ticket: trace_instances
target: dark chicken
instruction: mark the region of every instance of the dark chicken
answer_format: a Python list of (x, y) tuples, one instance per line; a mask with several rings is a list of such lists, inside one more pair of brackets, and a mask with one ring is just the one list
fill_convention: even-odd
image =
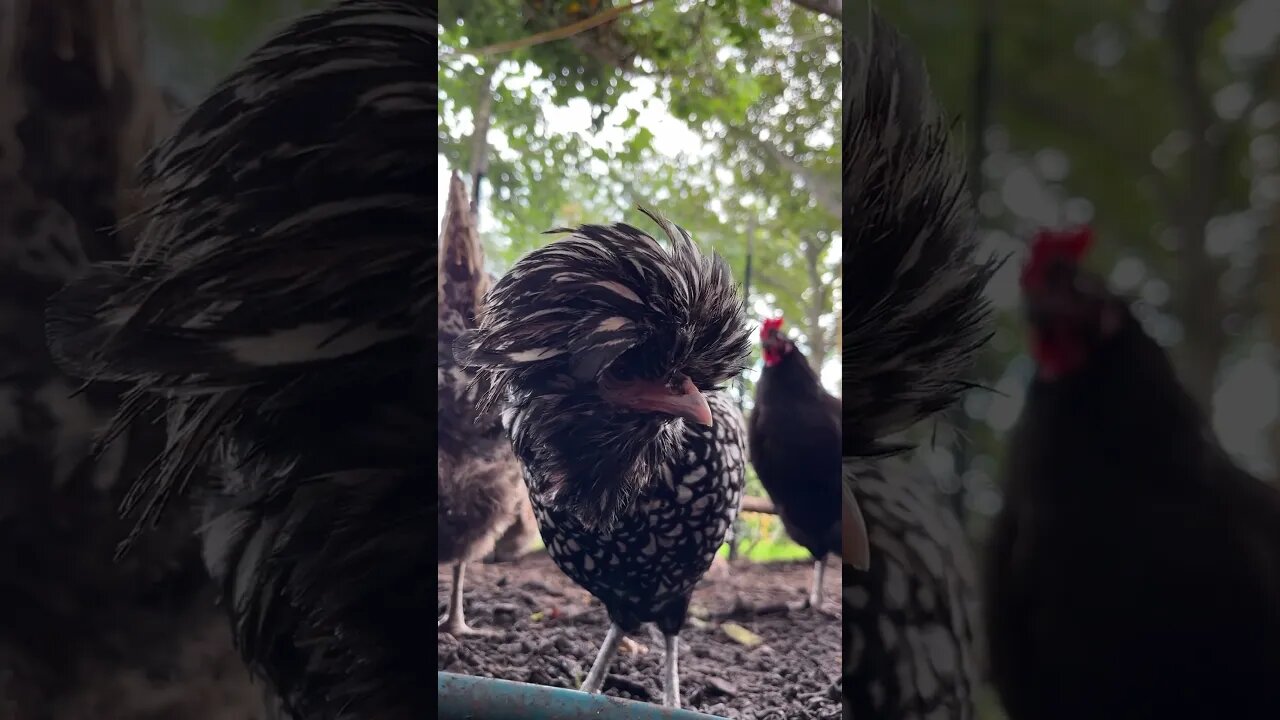
[(219, 585), (240, 651), (252, 671), (266, 678), (287, 715), (308, 720), (422, 719), (432, 712), (431, 672), (415, 632), (434, 597), (435, 550), (426, 533), (437, 509), (430, 488), (430, 410), (437, 402), (429, 378), (437, 257), (429, 233), (435, 185), (432, 146), (436, 112), (436, 17), (432, 4), (410, 0), (345, 0), (290, 25), (249, 57), (145, 160), (146, 231), (130, 263), (100, 263), (52, 300), (48, 316), (49, 346), (59, 363), (78, 375), (132, 386), (115, 427), (124, 428), (151, 404), (167, 404), (168, 446), (126, 499), (144, 524), (153, 522), (203, 465), (217, 478), (199, 488), (205, 563)]
[(1037, 372), (1008, 445), (1004, 504), (993, 528), (989, 546), (986, 608), (993, 679), (1011, 720), (1073, 718), (1280, 718), (1280, 685), (1274, 681), (1280, 662), (1280, 493), (1236, 467), (1217, 443), (1201, 409), (1180, 385), (1166, 352), (1146, 334), (1125, 300), (1109, 292), (1100, 279), (1079, 267), (1091, 236), (1087, 230), (1039, 233), (1021, 277)]
[(488, 402), (501, 408), (503, 421), (521, 464), (544, 543), (557, 566), (604, 604), (612, 624), (582, 690), (599, 693), (620, 640), (652, 621), (665, 636), (664, 705), (679, 706), (678, 639), (694, 587), (707, 570), (739, 508), (745, 472), (744, 430), (737, 406), (719, 387), (742, 371), (749, 347), (745, 317), (727, 266), (717, 257), (704, 256), (684, 230), (650, 213), (672, 243), (669, 251), (635, 227), (586, 225), (519, 260), (488, 294), (479, 328), (458, 341), (457, 356), (475, 370)]
[(466, 563), (490, 554), (498, 540), (510, 534), (510, 550), (518, 554), (522, 540), (530, 540), (517, 524), (528, 502), (520, 471), (497, 412), (479, 414), (472, 374), (455, 362), (452, 345), (461, 333), (475, 326), (476, 312), (491, 283), (489, 274), (483, 269), (483, 253), (461, 179), (455, 174), (451, 179), (440, 244), (439, 305), (437, 439), (439, 519), (436, 561), (454, 563), (452, 591), (447, 615), (439, 622), (439, 627), (456, 636), (475, 632), (464, 623), (463, 582)]
[(865, 573), (848, 566), (843, 572), (844, 715), (856, 719), (972, 718), (972, 691), (978, 668), (972, 649), (976, 610), (963, 533), (932, 494), (880, 475), (877, 458), (906, 448), (884, 439), (953, 404), (966, 388), (974, 355), (988, 338), (989, 307), (981, 294), (996, 264), (975, 261), (977, 243), (964, 185), (963, 168), (951, 152), (947, 122), (935, 106), (923, 64), (892, 27), (865, 7), (845, 17), (843, 152), (844, 259), (842, 432), (843, 488), (846, 505), (861, 503), (870, 545), (870, 567)]
[[(841, 401), (824, 390), (818, 376), (802, 352), (781, 330), (782, 317), (763, 319), (760, 332), (765, 366), (755, 386), (755, 402), (748, 424), (749, 455), (760, 481), (769, 495), (789, 536), (815, 557), (813, 586), (805, 604), (816, 608), (821, 606), (821, 591), (826, 557), (833, 552), (840, 554), (842, 543), (840, 460)], [(861, 557), (850, 558), (851, 564), (865, 569), (867, 564), (865, 535), (855, 540), (862, 550)]]

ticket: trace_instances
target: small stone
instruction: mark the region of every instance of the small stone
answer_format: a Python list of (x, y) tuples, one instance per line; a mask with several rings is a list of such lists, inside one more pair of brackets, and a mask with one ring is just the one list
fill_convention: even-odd
[(736, 695), (738, 691), (735, 685), (718, 677), (710, 676), (706, 678), (707, 691), (713, 691), (721, 695), (732, 697)]

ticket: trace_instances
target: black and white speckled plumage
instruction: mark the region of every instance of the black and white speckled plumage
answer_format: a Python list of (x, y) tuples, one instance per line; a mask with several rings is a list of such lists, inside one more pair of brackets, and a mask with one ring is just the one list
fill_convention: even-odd
[(883, 471), (868, 462), (845, 460), (844, 474), (856, 476), (855, 491), (867, 525), (872, 558), (867, 572), (844, 572), (842, 605), (844, 718), (855, 720), (968, 720), (974, 717), (973, 695), (979, 684), (981, 636), (976, 566), (964, 530), (931, 483), (912, 477), (904, 467)]
[[(652, 214), (668, 236), (670, 251), (631, 225), (583, 226), (520, 259), (490, 292), (479, 329), (459, 341), (459, 357), (474, 367), (488, 391), (487, 401), (501, 406), (505, 426), (521, 463), (544, 541), (558, 566), (604, 602), (613, 623), (627, 633), (652, 620), (671, 639), (683, 624), (693, 586), (708, 568), (738, 508), (746, 468), (741, 413), (717, 388), (740, 372), (749, 349), (746, 321), (727, 266), (719, 258), (702, 254), (685, 231)], [(687, 419), (698, 415), (688, 405), (686, 418), (638, 407), (635, 399), (660, 397), (687, 401), (704, 394), (712, 425), (696, 426)]]
[(923, 63), (878, 13), (847, 12), (844, 40), (843, 177), (844, 238), (843, 363), (843, 455), (852, 456), (875, 455), (879, 439), (911, 425), (952, 404), (971, 383), (966, 379), (976, 353), (989, 336), (989, 305), (981, 295), (995, 265), (976, 261), (977, 240), (962, 167), (953, 155), (948, 136), (950, 128), (934, 104)]
[[(532, 505), (550, 555), (567, 575), (602, 601), (613, 621), (632, 633), (644, 622), (654, 622), (665, 635), (675, 634), (682, 628), (691, 593), (712, 562), (739, 510), (745, 477), (744, 426), (735, 402), (726, 393), (712, 393), (707, 397), (715, 423), (709, 428), (686, 423), (675, 454), (637, 495), (633, 507), (607, 532), (594, 532), (585, 527), (573, 510), (560, 507), (535, 493)], [(537, 485), (537, 470), (525, 465), (525, 478), (532, 488)]]
[(431, 352), (437, 256), (429, 234), (435, 163), (429, 152), (436, 113), (436, 16), (430, 4), (407, 0), (344, 0), (294, 23), (254, 52), (145, 161), (146, 231), (131, 262), (100, 264), (53, 300), (48, 317), (49, 346), (61, 365), (82, 376), (131, 384), (132, 389), (115, 427), (125, 427), (151, 402), (168, 404), (169, 446), (135, 485), (127, 507), (140, 510), (140, 524), (155, 520), (167, 500), (182, 493), (194, 469), (207, 464), (218, 480), (199, 490), (206, 520), (203, 536), (206, 565), (219, 582), (241, 652), (254, 672), (267, 678), (290, 715), (306, 719), (420, 718), (431, 712), (430, 669), (409, 633), (433, 598), (434, 547), (425, 533), (435, 509), (430, 477), (429, 408), (436, 403), (424, 360)]
[[(962, 533), (945, 533), (926, 517), (947, 512), (918, 498), (910, 501), (901, 488), (876, 476), (872, 457), (901, 448), (885, 447), (883, 438), (952, 405), (971, 384), (966, 378), (978, 350), (989, 337), (990, 307), (981, 294), (997, 263), (976, 261), (977, 240), (962, 169), (950, 148), (949, 129), (933, 98), (923, 63), (893, 28), (866, 5), (859, 4), (845, 17), (843, 171), (845, 256), (843, 326), (843, 488), (847, 504), (862, 503), (870, 542), (871, 568), (865, 573), (845, 567), (843, 627), (846, 639), (857, 638), (865, 645), (846, 647), (845, 693), (845, 718), (941, 718), (959, 720), (972, 717), (972, 678), (977, 675), (972, 624), (963, 615), (968, 596), (965, 561), (954, 555), (967, 542)], [(916, 591), (935, 594), (934, 604), (949, 598), (947, 611), (938, 616), (917, 607)], [(876, 493), (901, 495), (893, 501), (878, 497)]]

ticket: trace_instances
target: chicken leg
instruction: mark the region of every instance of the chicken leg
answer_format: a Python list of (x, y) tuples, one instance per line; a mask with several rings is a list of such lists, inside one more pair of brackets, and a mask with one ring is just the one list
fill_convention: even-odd
[(467, 635), (491, 635), (494, 631), (474, 629), (466, 624), (464, 611), (463, 596), (465, 561), (460, 560), (454, 564), (453, 573), (453, 580), (448, 611), (445, 617), (440, 619), (438, 623), (438, 630), (442, 630), (456, 637)]
[(781, 614), (813, 609), (827, 614), (831, 613), (822, 609), (823, 583), (825, 575), (825, 565), (826, 555), (820, 558), (815, 558), (812, 584), (809, 593), (799, 600), (783, 601), (761, 605), (752, 605), (739, 597), (732, 608), (724, 612), (712, 613), (712, 617), (720, 619), (749, 616)]
[(617, 623), (611, 623), (609, 630), (603, 643), (581, 688), (583, 692), (594, 694), (599, 693), (602, 688), (607, 671), (616, 653), (619, 644), (623, 636), (621, 628)]
[(663, 706), (677, 708), (681, 706), (679, 687), (678, 668), (678, 652), (679, 640), (678, 635), (666, 635), (665, 640), (665, 650), (663, 684)]
[(808, 600), (808, 606), (817, 609), (821, 609), (822, 601), (823, 582), (825, 571), (825, 557), (815, 559), (813, 582), (810, 594)]

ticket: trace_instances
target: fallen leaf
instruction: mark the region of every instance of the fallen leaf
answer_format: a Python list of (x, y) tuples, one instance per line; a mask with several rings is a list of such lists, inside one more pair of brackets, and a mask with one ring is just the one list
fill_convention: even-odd
[(763, 642), (762, 638), (741, 625), (731, 622), (722, 623), (722, 630), (733, 640), (738, 643), (747, 647), (754, 647), (759, 645)]
[(647, 653), (648, 649), (645, 645), (641, 644), (629, 637), (624, 637), (620, 643), (619, 647), (619, 651), (625, 654), (641, 655)]

